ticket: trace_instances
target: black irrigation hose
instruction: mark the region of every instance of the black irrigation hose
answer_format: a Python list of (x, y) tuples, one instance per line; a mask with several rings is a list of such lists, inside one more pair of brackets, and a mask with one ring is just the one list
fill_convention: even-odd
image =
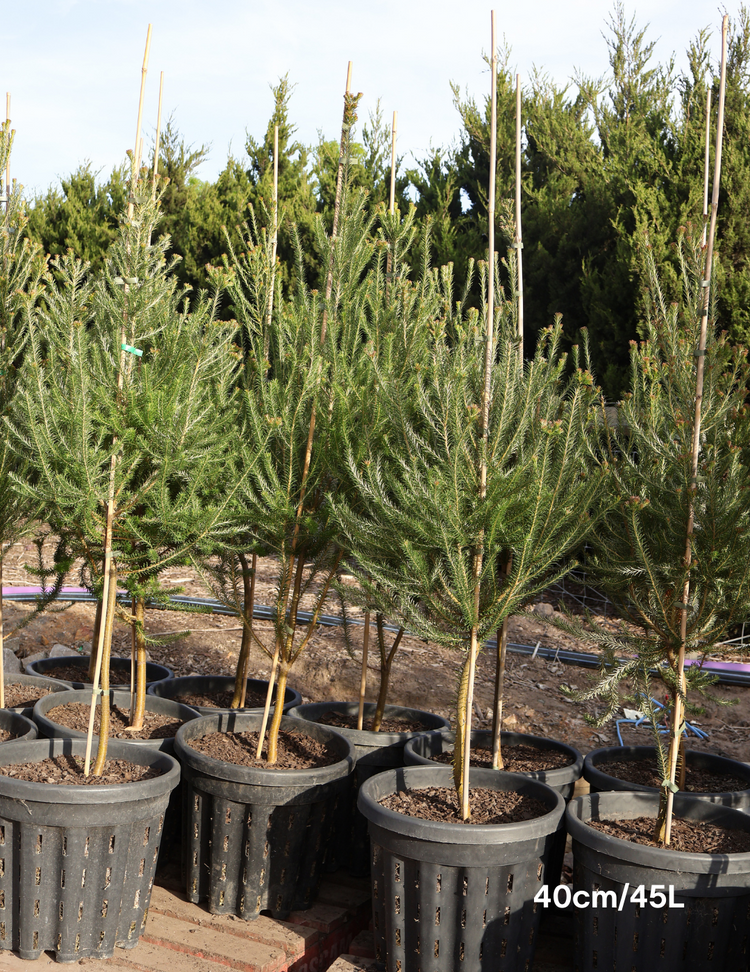
[[(593, 669), (599, 668), (599, 657), (594, 654), (563, 649), (512, 643), (508, 643), (507, 647), (512, 653)], [(170, 598), (171, 603), (186, 608), (191, 608), (221, 615), (236, 616), (236, 612), (214, 599), (195, 598), (176, 595)], [(718, 670), (704, 665), (706, 670), (716, 675), (718, 684), (750, 687), (750, 672)], [(94, 596), (87, 592), (68, 592), (60, 596), (60, 600), (89, 603), (95, 602)], [(273, 619), (275, 612), (273, 608), (257, 604), (253, 613), (254, 618), (268, 621)], [(324, 627), (336, 627), (343, 625), (343, 619), (334, 615), (319, 615), (318, 624)], [(20, 601), (36, 601), (36, 593), (6, 594), (4, 599)], [(298, 619), (304, 623), (310, 621), (313, 616), (310, 612), (299, 610)], [(169, 605), (150, 602), (149, 608), (169, 610)], [(394, 633), (399, 630), (398, 626), (386, 624), (383, 629)], [(349, 618), (350, 623), (364, 625), (363, 619)], [(485, 647), (496, 649), (496, 641), (488, 640)]]

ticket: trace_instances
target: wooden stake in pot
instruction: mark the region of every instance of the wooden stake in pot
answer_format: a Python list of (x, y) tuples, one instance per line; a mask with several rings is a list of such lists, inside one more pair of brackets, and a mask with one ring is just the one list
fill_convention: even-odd
[[(336, 189), (325, 296), (325, 307), (321, 320), (320, 345), (325, 343), (328, 319), (328, 308), (332, 292), (335, 249), (342, 195), (345, 158), (350, 129), (353, 122), (357, 98), (351, 98), (352, 61), (348, 64)], [(291, 555), (286, 577), (281, 579), (288, 591), (297, 561), (293, 606), (289, 610), (290, 620), (295, 626), (302, 570), (304, 566), (304, 552), (298, 553), (298, 539), (303, 514), (316, 422), (316, 412), (314, 406), (311, 415), (300, 487), (300, 495), (291, 545)], [(263, 741), (266, 730), (275, 681), (280, 659), (281, 644), (277, 636), (272, 665), (272, 669), (258, 741), (257, 758), (261, 758)], [(269, 733), (268, 763), (276, 762), (276, 739), (283, 709), (283, 699), (279, 697)], [(286, 672), (282, 670), (281, 682), (285, 684)], [(333, 578), (330, 574), (326, 587)]]
[(706, 111), (705, 146), (704, 169), (703, 219), (702, 245), (705, 247), (708, 222), (710, 154), (710, 121), (711, 99), (711, 88), (707, 88)]
[[(10, 201), (10, 152), (6, 161), (5, 184), (5, 196), (6, 216), (8, 212)], [(6, 92), (6, 122), (9, 129), (10, 126), (10, 107), (11, 99), (10, 92)]]
[[(489, 261), (486, 334), (481, 416), (480, 417), (479, 496), (480, 502), (485, 502), (487, 478), (486, 443), (488, 438), (489, 406), (492, 366), (494, 354), (494, 244), (495, 186), (497, 107), (497, 60), (495, 26), (495, 11), (491, 12), (491, 101), (490, 164), (488, 206), (488, 239)], [(474, 555), (473, 574), (474, 593), (473, 620), (471, 631), (467, 675), (468, 679), (463, 720), (463, 750), (460, 792), (462, 818), (466, 822), (470, 816), (469, 789), (470, 747), (476, 661), (479, 648), (478, 637), (484, 535), (478, 538), (477, 550)]]
[(396, 162), (396, 148), (397, 126), (397, 111), (393, 112), (392, 128), (391, 151), (390, 195), (389, 200), (389, 213), (393, 215), (395, 207), (395, 184)]
[(370, 631), (370, 611), (366, 610), (364, 616), (363, 649), (358, 712), (357, 729), (362, 731), (366, 688), (368, 652)]
[[(714, 174), (711, 209), (703, 282), (703, 297), (699, 340), (696, 355), (696, 389), (691, 468), (691, 481), (684, 561), (686, 570), (690, 568), (692, 557), (692, 538), (695, 524), (693, 499), (697, 490), (700, 447), (701, 417), (709, 307), (709, 294), (720, 185), (726, 78), (728, 16), (724, 15), (722, 26), (722, 43), (721, 66)], [(676, 671), (678, 688), (673, 697), (673, 710), (670, 729), (670, 742), (668, 762), (669, 776), (663, 787), (666, 791), (666, 804), (664, 814), (660, 813), (660, 831), (657, 835), (666, 845), (670, 843), (676, 772), (680, 740), (684, 726), (685, 666), (687, 631), (687, 616), (690, 593), (689, 575), (684, 584), (681, 608), (680, 645)]]

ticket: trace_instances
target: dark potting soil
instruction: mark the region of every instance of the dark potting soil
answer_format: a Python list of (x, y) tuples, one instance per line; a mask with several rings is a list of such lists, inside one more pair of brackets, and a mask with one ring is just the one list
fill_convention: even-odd
[[(501, 824), (527, 820), (546, 815), (550, 811), (539, 800), (513, 792), (499, 791), (482, 788), (472, 788), (470, 792), (471, 824)], [(461, 823), (461, 807), (455, 790), (451, 788), (430, 787), (423, 789), (397, 792), (381, 800), (380, 804), (387, 809), (410, 816), (432, 821), (439, 821), (451, 823)]]
[(142, 781), (161, 775), (160, 771), (148, 766), (142, 766), (123, 760), (107, 760), (105, 764), (105, 772), (98, 777), (91, 774), (87, 777), (83, 774), (84, 758), (61, 755), (36, 762), (0, 766), (0, 775), (32, 782), (72, 785), (107, 785)]
[(310, 737), (294, 731), (283, 731), (279, 733), (277, 763), (271, 764), (266, 763), (267, 739), (262, 750), (263, 757), (256, 760), (259, 732), (242, 732), (210, 733), (204, 736), (189, 740), (189, 746), (212, 758), (236, 765), (274, 770), (299, 769), (309, 769), (333, 764), (342, 760), (339, 752), (331, 745), (321, 743)]
[[(510, 772), (529, 772), (549, 770), (563, 767), (572, 764), (569, 756), (558, 750), (552, 750), (538, 749), (528, 745), (506, 746), (502, 750), (504, 770)], [(470, 765), (475, 767), (492, 768), (492, 751), (485, 748), (472, 747)], [(432, 761), (452, 765), (454, 752), (450, 751), (431, 757)]]
[[(685, 820), (674, 817), (672, 822), (671, 839), (669, 849), (687, 853), (742, 853), (750, 851), (750, 832), (725, 828), (710, 823)], [(641, 817), (630, 820), (589, 820), (590, 826), (609, 835), (625, 840), (648, 846), (660, 846), (654, 841), (655, 817)]]
[[(50, 677), (62, 680), (90, 684), (88, 677), (88, 668), (62, 664), (52, 668), (44, 674)], [(110, 672), (110, 685), (130, 685), (130, 670), (118, 670), (113, 668)]]
[(21, 683), (8, 683), (5, 687), (5, 708), (16, 708), (33, 706), (39, 699), (49, 694), (52, 690), (48, 688), (41, 688)]
[[(143, 729), (139, 731), (132, 731), (127, 728), (130, 724), (129, 709), (121, 709), (117, 706), (110, 705), (110, 737), (125, 739), (155, 739), (170, 738), (175, 736), (183, 721), (170, 716), (148, 711), (144, 712)], [(76, 703), (70, 703), (57, 706), (47, 712), (48, 719), (58, 724), (87, 733), (88, 731), (90, 708), (88, 704)], [(98, 733), (101, 722), (101, 711), (97, 705), (94, 724), (94, 732)]]
[[(598, 769), (620, 780), (658, 788), (661, 784), (661, 778), (658, 773), (653, 757), (634, 760), (614, 760), (596, 764)], [(727, 774), (687, 766), (685, 792), (712, 793), (734, 792), (750, 788), (749, 781)]]
[[(199, 693), (188, 693), (175, 696), (175, 700), (190, 706), (197, 706), (223, 708), (231, 708), (235, 690), (218, 690)], [(254, 691), (248, 689), (246, 693), (245, 708), (261, 708), (265, 706), (265, 693)]]
[[(392, 718), (383, 718), (379, 731), (387, 733), (424, 732), (432, 728), (417, 720), (412, 720)], [(347, 728), (357, 730), (358, 715), (352, 715), (335, 711), (327, 711), (316, 720), (317, 723), (333, 727)], [(373, 726), (374, 718), (363, 719), (363, 730), (371, 731)]]

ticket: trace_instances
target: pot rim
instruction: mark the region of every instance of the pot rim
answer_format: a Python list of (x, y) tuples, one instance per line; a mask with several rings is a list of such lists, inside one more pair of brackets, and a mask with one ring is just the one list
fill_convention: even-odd
[[(635, 807), (632, 816), (657, 816), (660, 794), (638, 791), (605, 791), (572, 798), (566, 810), (566, 826), (572, 839), (600, 854), (617, 858), (627, 863), (659, 869), (702, 874), (709, 873), (733, 874), (750, 871), (750, 851), (729, 854), (684, 852), (640, 844), (602, 832), (590, 826), (588, 820), (593, 811), (617, 820), (617, 812), (630, 805)], [(715, 823), (734, 822), (745, 825), (744, 829), (750, 830), (750, 817), (741, 810), (704, 801), (683, 801), (678, 808), (680, 817)], [(618, 819), (632, 819), (621, 815)]]
[[(434, 728), (404, 731), (377, 731), (345, 727), (325, 726), (353, 740), (354, 744), (371, 745), (373, 741), (382, 740), (383, 745), (403, 744), (416, 737), (430, 733), (442, 734), (450, 728), (449, 721), (443, 717), (431, 712), (406, 706), (385, 705), (384, 715), (396, 716), (400, 714), (413, 713), (428, 717), (432, 720), (444, 723), (443, 728), (436, 724)], [(303, 703), (290, 710), (289, 714), (292, 718), (318, 725), (324, 725), (310, 717), (315, 710), (319, 716), (328, 711), (333, 711), (356, 715), (359, 707), (358, 702), (334, 701)], [(365, 703), (364, 710), (366, 714), (375, 713), (376, 703)]]
[(562, 795), (544, 783), (513, 773), (488, 769), (470, 769), (470, 787), (521, 792), (540, 800), (551, 808), (541, 817), (504, 824), (467, 824), (442, 821), (433, 821), (407, 816), (383, 807), (378, 801), (383, 797), (404, 789), (423, 789), (433, 786), (453, 787), (453, 772), (451, 767), (407, 766), (379, 773), (364, 782), (359, 791), (358, 808), (372, 824), (402, 836), (441, 843), (468, 844), (506, 843), (543, 837), (557, 830), (565, 808), (565, 802)]
[(343, 755), (341, 759), (325, 766), (302, 769), (276, 769), (242, 766), (208, 756), (191, 747), (188, 740), (215, 732), (232, 732), (253, 731), (260, 728), (263, 713), (258, 713), (229, 710), (199, 717), (183, 724), (175, 737), (175, 751), (181, 761), (194, 770), (207, 776), (242, 784), (270, 787), (306, 785), (310, 787), (350, 775), (354, 765), (354, 747), (351, 740), (325, 726), (315, 726), (315, 732), (311, 732), (302, 720), (282, 716), (281, 729), (295, 731), (338, 744)]

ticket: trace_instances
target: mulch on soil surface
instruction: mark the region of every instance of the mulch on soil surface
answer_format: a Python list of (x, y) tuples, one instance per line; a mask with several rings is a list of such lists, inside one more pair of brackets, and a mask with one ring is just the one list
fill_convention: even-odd
[[(501, 824), (528, 820), (543, 816), (551, 811), (537, 799), (513, 792), (499, 791), (477, 787), (471, 789), (470, 796), (471, 816), (469, 824)], [(395, 812), (425, 820), (452, 823), (462, 823), (461, 807), (455, 790), (451, 788), (430, 787), (422, 789), (398, 792), (382, 799), (380, 805)]]
[[(413, 720), (390, 718), (383, 718), (379, 731), (386, 733), (425, 732), (430, 731), (430, 727), (417, 720)], [(320, 724), (335, 727), (347, 728), (357, 730), (358, 716), (334, 711), (330, 711), (323, 714), (315, 721)], [(363, 719), (363, 730), (371, 732), (374, 718)]]
[[(191, 706), (196, 706), (220, 708), (231, 708), (235, 690), (231, 690), (217, 690), (198, 693), (193, 692), (181, 694), (173, 697), (174, 701)], [(244, 708), (263, 708), (265, 704), (265, 693), (254, 691), (247, 689)]]
[[(717, 853), (722, 854), (750, 852), (750, 832), (725, 828), (706, 822), (690, 821), (677, 818), (673, 818), (669, 849), (687, 853)], [(657, 847), (654, 839), (655, 817), (640, 817), (630, 820), (605, 821), (597, 820), (589, 821), (589, 825), (602, 832), (621, 839), (643, 845)]]
[(13, 740), (18, 738), (18, 735), (7, 730), (0, 730), (0, 742), (8, 741)]
[(161, 775), (160, 771), (149, 766), (142, 766), (123, 760), (107, 760), (104, 773), (100, 776), (83, 776), (84, 758), (61, 755), (36, 762), (0, 766), (0, 775), (32, 782), (68, 785), (112, 785), (147, 780)]
[[(504, 771), (513, 772), (531, 772), (555, 769), (571, 765), (571, 760), (565, 753), (558, 750), (546, 750), (524, 745), (506, 746), (502, 750)], [(471, 752), (470, 765), (475, 767), (492, 768), (492, 751), (486, 748), (472, 747)], [(431, 761), (452, 765), (453, 761), (453, 750), (431, 757)]]
[[(80, 682), (87, 684), (91, 684), (88, 679), (88, 668), (70, 665), (59, 665), (44, 673), (48, 677), (54, 678), (65, 681)], [(110, 685), (130, 685), (130, 671), (120, 670), (112, 668), (110, 671)]]
[(256, 754), (259, 736), (258, 732), (241, 732), (209, 733), (201, 737), (191, 739), (187, 742), (192, 748), (212, 758), (237, 765), (272, 770), (305, 769), (321, 767), (339, 762), (342, 758), (339, 752), (331, 745), (321, 743), (311, 737), (290, 730), (279, 732), (278, 757), (276, 764), (266, 763), (267, 741), (264, 745), (262, 759), (256, 759)]
[[(620, 780), (657, 788), (661, 786), (661, 778), (657, 770), (655, 757), (635, 760), (613, 760), (596, 764), (597, 769)], [(685, 792), (708, 793), (720, 793), (740, 791), (750, 788), (750, 782), (729, 774), (692, 767), (687, 764)]]
[[(131, 731), (127, 728), (130, 724), (129, 709), (120, 709), (117, 705), (110, 705), (110, 737), (125, 739), (161, 739), (175, 736), (183, 721), (170, 716), (148, 711), (144, 712), (143, 729), (139, 731)], [(90, 713), (89, 705), (80, 703), (68, 703), (53, 708), (47, 712), (46, 717), (57, 724), (86, 733), (88, 729)], [(94, 732), (98, 733), (101, 723), (101, 708), (97, 706), (94, 724)]]
[(39, 688), (32, 685), (27, 685), (20, 683), (7, 683), (5, 686), (5, 708), (30, 707), (34, 705), (39, 699), (49, 694), (52, 690), (48, 688)]

